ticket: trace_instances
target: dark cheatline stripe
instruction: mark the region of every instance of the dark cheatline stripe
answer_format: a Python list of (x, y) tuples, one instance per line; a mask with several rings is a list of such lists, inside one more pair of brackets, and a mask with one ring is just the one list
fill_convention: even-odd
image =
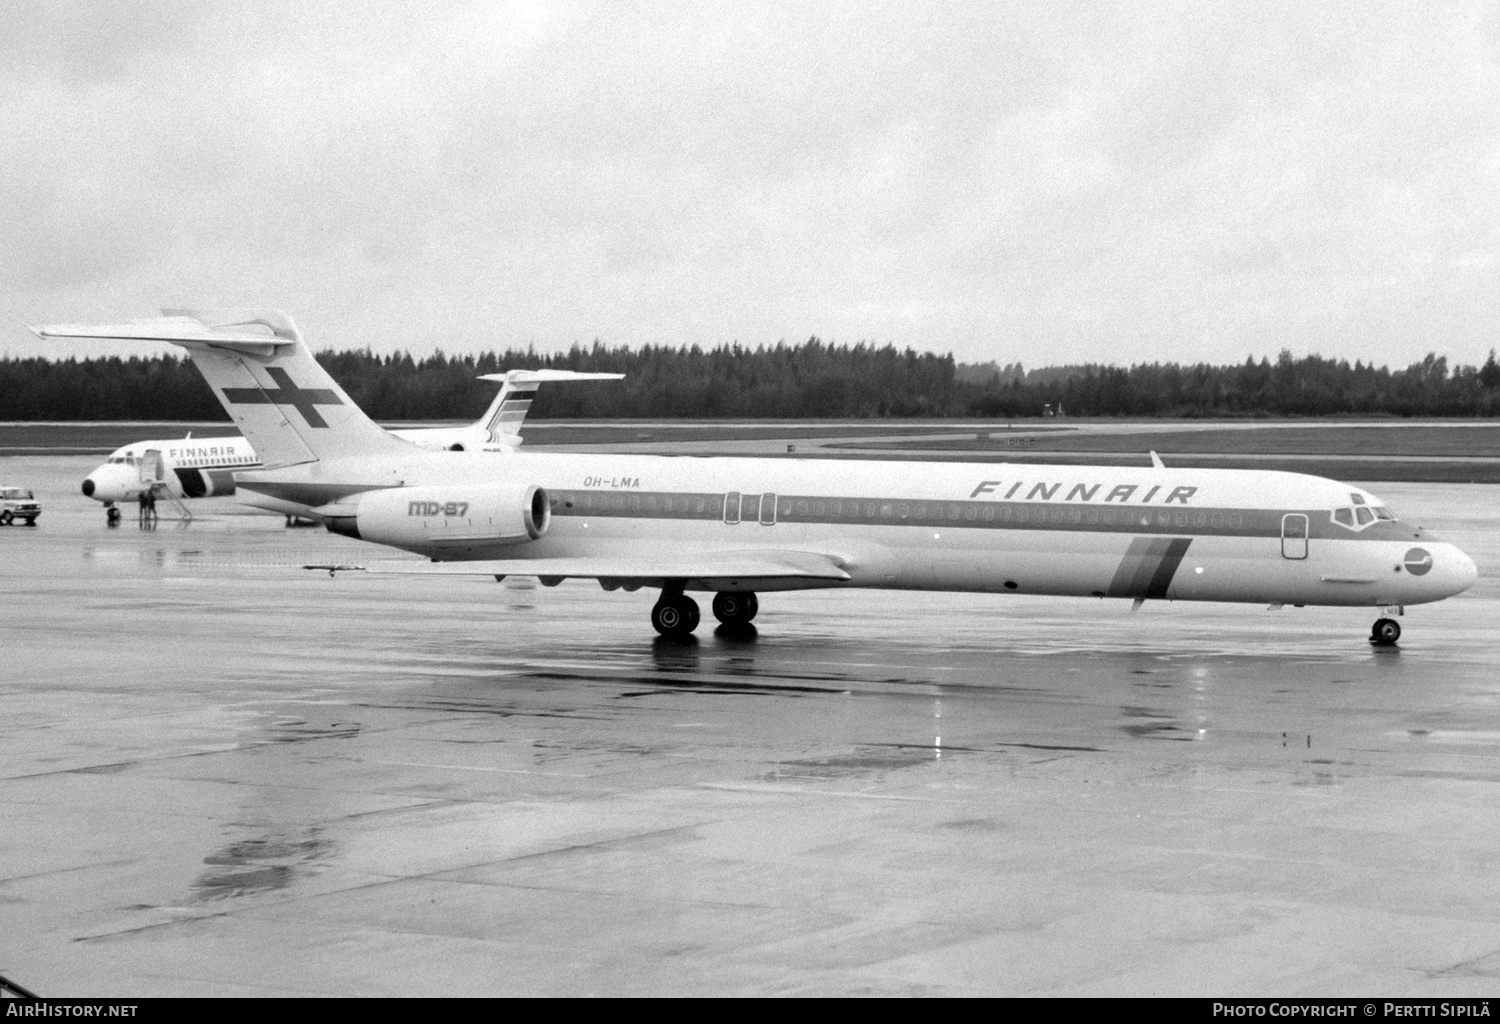
[(185, 497), (192, 498), (202, 497), (208, 492), (201, 472), (195, 468), (175, 468), (174, 472), (178, 478)]
[(1189, 538), (1172, 538), (1167, 543), (1166, 550), (1148, 584), (1145, 597), (1155, 599), (1165, 598), (1173, 578), (1191, 542)]
[(1138, 537), (1132, 540), (1106, 592), (1109, 597), (1135, 597), (1159, 599), (1165, 597), (1175, 573), (1191, 543), (1191, 538)]

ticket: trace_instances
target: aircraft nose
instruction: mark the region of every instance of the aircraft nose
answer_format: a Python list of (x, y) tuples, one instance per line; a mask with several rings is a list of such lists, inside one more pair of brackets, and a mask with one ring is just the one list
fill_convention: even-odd
[(96, 485), (92, 477), (86, 477), (82, 483), (81, 488), (83, 495), (87, 497), (92, 497), (96, 489)]
[(1450, 571), (1453, 578), (1453, 588), (1452, 593), (1457, 594), (1471, 587), (1478, 580), (1478, 568), (1472, 558), (1458, 548), (1454, 547), (1449, 560), (1452, 564)]

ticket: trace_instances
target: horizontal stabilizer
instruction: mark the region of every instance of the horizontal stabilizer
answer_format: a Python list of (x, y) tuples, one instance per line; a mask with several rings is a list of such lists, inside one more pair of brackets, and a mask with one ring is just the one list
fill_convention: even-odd
[(296, 344), (299, 338), (295, 325), (282, 313), (255, 310), (191, 311), (173, 309), (164, 311), (170, 315), (157, 318), (144, 318), (121, 324), (70, 324), (35, 326), (30, 329), (41, 338), (142, 340), (201, 345), (267, 357)]
[(654, 557), (607, 556), (441, 562), (406, 560), (380, 560), (357, 565), (308, 565), (304, 568), (334, 571), (359, 570), (377, 574), (450, 576), (533, 576), (551, 578), (584, 578), (606, 580), (661, 580), (674, 579), (710, 582), (739, 582), (751, 580), (822, 580), (841, 583), (851, 578), (834, 556), (805, 551), (733, 551)]
[(545, 369), (535, 370), (512, 370), (501, 373), (480, 375), (478, 379), (500, 382), (521, 383), (541, 383), (588, 380), (616, 380), (625, 378), (624, 373), (600, 373)]

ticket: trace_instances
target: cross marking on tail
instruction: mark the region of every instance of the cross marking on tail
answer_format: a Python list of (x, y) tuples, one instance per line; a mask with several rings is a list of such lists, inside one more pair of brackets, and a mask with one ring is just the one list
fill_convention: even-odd
[(278, 367), (269, 367), (266, 371), (277, 384), (279, 388), (268, 390), (257, 388), (223, 388), (224, 400), (236, 404), (265, 404), (288, 405), (296, 408), (310, 427), (325, 428), (329, 425), (316, 410), (315, 405), (344, 405), (343, 401), (330, 389), (304, 389), (295, 384), (285, 370)]

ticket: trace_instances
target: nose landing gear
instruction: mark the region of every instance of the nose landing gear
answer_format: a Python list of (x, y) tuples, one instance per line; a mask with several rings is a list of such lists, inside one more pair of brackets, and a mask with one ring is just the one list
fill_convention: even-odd
[(1370, 639), (1370, 643), (1377, 646), (1394, 646), (1401, 635), (1401, 627), (1396, 620), (1389, 618), (1380, 618), (1373, 624)]

